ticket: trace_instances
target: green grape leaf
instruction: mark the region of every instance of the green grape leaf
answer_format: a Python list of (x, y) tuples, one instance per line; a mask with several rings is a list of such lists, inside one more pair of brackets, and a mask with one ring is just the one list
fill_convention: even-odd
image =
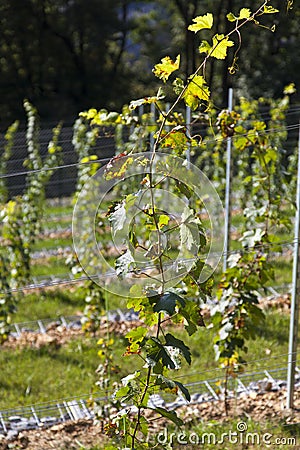
[(167, 56), (161, 59), (161, 63), (159, 63), (154, 66), (153, 73), (159, 78), (166, 82), (171, 74), (175, 71), (179, 69), (180, 63), (180, 56), (179, 54), (174, 62), (169, 56)]
[(128, 235), (129, 241), (133, 247), (134, 248), (136, 249), (139, 245), (138, 239), (137, 238), (135, 232), (131, 229), (129, 232), (129, 237)]
[(125, 335), (125, 336), (129, 341), (130, 343), (137, 342), (141, 342), (145, 337), (147, 333), (148, 329), (140, 326), (132, 330)]
[(202, 53), (209, 53), (211, 49), (211, 45), (205, 40), (203, 40), (200, 45), (199, 48), (199, 52)]
[(224, 37), (224, 34), (216, 34), (213, 38), (213, 43), (212, 48), (209, 54), (217, 59), (224, 59), (227, 55), (227, 49), (228, 47), (232, 47), (235, 43), (233, 41), (229, 40), (228, 36)]
[(200, 220), (194, 216), (194, 212), (190, 208), (186, 207), (185, 208), (181, 216), (181, 220), (182, 222), (179, 227), (180, 230), (181, 246), (190, 250), (199, 245), (200, 241), (200, 232), (199, 228), (200, 224)]
[(167, 333), (165, 337), (166, 342), (165, 345), (165, 346), (169, 346), (173, 347), (178, 348), (180, 352), (183, 356), (189, 365), (190, 363), (191, 365), (191, 353), (189, 347), (186, 346), (183, 341), (176, 338), (172, 335), (169, 333)]
[(180, 308), (179, 313), (180, 314), (184, 317), (185, 321), (185, 328), (189, 335), (190, 336), (194, 334), (197, 330), (199, 325), (200, 326), (205, 326), (203, 320), (199, 306), (193, 301), (189, 300), (186, 300), (186, 304), (184, 307)]
[(203, 29), (211, 29), (213, 25), (213, 16), (211, 13), (207, 13), (206, 15), (201, 16), (197, 16), (197, 17), (193, 19), (194, 24), (190, 25), (187, 30), (194, 31), (195, 33)]
[(175, 411), (169, 411), (165, 409), (160, 407), (155, 407), (157, 408), (149, 408), (160, 414), (162, 416), (170, 420), (175, 424), (178, 426), (182, 426), (184, 424), (182, 420), (177, 415)]
[[(140, 429), (144, 436), (146, 437), (148, 436), (149, 428), (147, 419), (145, 417), (141, 416), (139, 420), (140, 421), (139, 424)], [(145, 448), (148, 448), (148, 444), (146, 443), (144, 443)]]
[(155, 382), (155, 386), (159, 386), (161, 388), (159, 389), (173, 394), (177, 394), (178, 390), (177, 386), (174, 381), (168, 378), (161, 374), (155, 375), (157, 374), (153, 374), (156, 378)]
[(186, 400), (190, 401), (190, 395), (188, 390), (182, 383), (169, 379), (164, 376), (160, 374), (158, 376), (157, 374), (157, 379), (156, 384), (160, 385), (160, 389), (165, 391), (166, 392), (170, 391), (175, 394), (177, 393), (178, 387), (180, 390), (186, 399)]
[(125, 397), (129, 393), (130, 387), (128, 386), (122, 386), (121, 388), (116, 391), (114, 395), (117, 399)]
[(158, 226), (160, 230), (165, 226), (167, 226), (170, 220), (170, 217), (168, 215), (162, 214), (159, 217), (158, 222)]
[(231, 13), (228, 13), (226, 17), (227, 17), (227, 19), (231, 22), (233, 22), (239, 19), (234, 15), (234, 14), (230, 12)]
[(176, 95), (180, 95), (184, 88), (185, 87), (184, 82), (182, 79), (178, 78), (176, 78), (173, 83), (174, 89), (174, 91)]
[(122, 279), (130, 270), (134, 265), (135, 261), (129, 249), (124, 254), (117, 258), (115, 262), (115, 268), (117, 276), (118, 276)]
[(208, 101), (210, 96), (210, 92), (208, 87), (206, 84), (205, 80), (202, 76), (196, 75), (192, 75), (190, 78), (189, 83), (183, 97), (187, 105), (191, 107), (194, 111), (199, 105), (201, 100)]
[(173, 315), (175, 312), (176, 303), (177, 301), (180, 305), (184, 306), (185, 302), (185, 300), (174, 292), (167, 292), (159, 298), (153, 309), (154, 312), (159, 312), (164, 311), (168, 313), (169, 315)]
[(191, 400), (190, 394), (187, 388), (181, 383), (177, 381), (175, 381), (175, 383), (178, 387), (188, 402), (189, 401)]
[(246, 19), (250, 18), (251, 14), (251, 10), (248, 8), (243, 8), (240, 10), (239, 19)]
[(149, 365), (153, 367), (157, 366), (160, 362), (161, 360), (162, 366), (166, 367), (170, 369), (175, 369), (176, 367), (174, 362), (171, 358), (166, 350), (158, 338), (152, 337), (147, 341), (147, 353), (146, 360)]
[(126, 209), (124, 205), (124, 203), (118, 205), (117, 206), (114, 211), (110, 214), (109, 219), (113, 231), (113, 235), (115, 235), (117, 231), (118, 231), (122, 230), (126, 221)]
[(279, 11), (279, 10), (275, 8), (270, 5), (268, 6), (269, 5), (264, 5), (263, 13), (266, 14), (278, 13)]
[(233, 22), (237, 20), (248, 19), (251, 17), (251, 10), (248, 8), (242, 8), (240, 11), (239, 16), (236, 16), (232, 13), (227, 14), (227, 19), (231, 22)]
[(188, 140), (186, 134), (186, 128), (182, 126), (177, 126), (173, 129), (163, 138), (162, 143), (162, 148), (166, 148), (167, 147), (171, 148), (175, 150), (176, 154), (183, 153), (186, 149), (186, 145)]

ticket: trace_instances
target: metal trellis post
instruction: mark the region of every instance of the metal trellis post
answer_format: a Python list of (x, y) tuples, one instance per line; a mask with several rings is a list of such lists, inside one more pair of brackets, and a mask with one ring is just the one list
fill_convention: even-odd
[(295, 374), (297, 354), (297, 342), (298, 332), (299, 310), (300, 288), (300, 254), (299, 250), (300, 236), (300, 124), (299, 126), (298, 149), (298, 164), (297, 183), (295, 227), (294, 236), (295, 240), (294, 245), (293, 272), (291, 306), (291, 308), (289, 342), (288, 365), (287, 372), (287, 409), (293, 408), (294, 387), (295, 379)]
[[(231, 137), (227, 137), (227, 142), (226, 168), (226, 176), (225, 199), (225, 213), (224, 236), (224, 247), (223, 272), (225, 272), (227, 268), (227, 261), (229, 249), (230, 241), (231, 212), (231, 188), (232, 170), (231, 153), (232, 141)], [(233, 104), (233, 89), (229, 87), (228, 96), (228, 109), (231, 113)]]

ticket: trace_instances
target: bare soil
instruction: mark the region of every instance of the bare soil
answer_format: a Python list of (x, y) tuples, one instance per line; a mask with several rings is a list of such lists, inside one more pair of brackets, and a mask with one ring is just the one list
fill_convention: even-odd
[[(240, 419), (246, 422), (248, 418), (261, 424), (266, 423), (266, 432), (272, 433), (272, 424), (300, 424), (300, 388), (295, 391), (294, 411), (289, 411), (285, 409), (286, 395), (286, 390), (257, 394), (244, 395), (236, 399), (229, 400), (229, 412), (226, 417), (223, 401), (219, 401), (188, 405), (178, 408), (177, 413), (184, 421), (186, 427), (191, 427), (200, 422), (228, 422), (234, 419)], [(96, 445), (106, 447), (110, 441), (103, 431), (103, 424), (85, 420), (75, 421), (52, 426), (52, 428), (20, 432), (16, 439), (8, 441), (4, 436), (0, 436), (0, 450), (18, 449), (35, 450), (78, 450), (82, 448), (88, 449)], [(153, 421), (152, 434), (157, 433), (168, 424), (164, 419)], [(300, 448), (298, 444), (294, 449)]]

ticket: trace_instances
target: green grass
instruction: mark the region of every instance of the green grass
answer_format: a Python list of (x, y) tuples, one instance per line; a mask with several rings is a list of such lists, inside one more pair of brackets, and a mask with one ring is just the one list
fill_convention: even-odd
[(81, 338), (72, 341), (58, 349), (51, 345), (38, 349), (32, 348), (16, 349), (12, 351), (9, 349), (2, 349), (0, 356), (1, 372), (1, 387), (0, 410), (8, 408), (49, 401), (88, 393), (90, 387), (93, 383), (95, 376), (94, 372), (97, 365), (97, 353), (96, 340), (91, 338), (87, 339)]
[(50, 249), (68, 246), (72, 247), (73, 246), (73, 242), (72, 237), (67, 237), (69, 238), (51, 238), (39, 239), (35, 244), (33, 248), (33, 251), (47, 250), (47, 249), (52, 248)]
[(56, 204), (55, 204), (50, 200), (48, 200), (44, 210), (44, 216), (58, 215), (65, 214), (67, 215), (72, 214), (74, 206), (72, 203), (72, 199), (71, 197), (69, 198), (63, 198), (61, 202)]
[(52, 256), (44, 260), (40, 263), (33, 264), (32, 267), (31, 274), (33, 277), (40, 276), (47, 276), (52, 275), (54, 276), (65, 275), (70, 272), (70, 268), (66, 264), (65, 258), (63, 257)]
[(17, 311), (13, 318), (14, 323), (31, 321), (41, 319), (54, 319), (63, 316), (68, 316), (76, 314), (83, 311), (84, 305), (84, 293), (78, 288), (75, 292), (70, 292), (67, 288), (66, 290), (40, 291), (42, 292), (29, 294), (22, 297), (19, 302)]
[[(85, 293), (83, 288), (77, 288), (71, 291), (66, 286), (66, 289), (42, 290), (40, 292), (27, 294), (21, 297), (17, 306), (17, 312), (13, 315), (12, 322), (17, 323), (42, 319), (54, 319), (62, 316), (69, 316), (82, 313), (85, 306)], [(112, 294), (108, 294), (108, 309), (126, 308), (126, 299)]]
[[(0, 403), (0, 410), (15, 406), (42, 402), (69, 396), (74, 396), (89, 393), (96, 379), (95, 370), (100, 361), (97, 357), (97, 347), (95, 339), (81, 337), (58, 349), (53, 346), (46, 347), (39, 350), (32, 348), (26, 348), (14, 350), (6, 349), (0, 353), (0, 384), (2, 392)], [(249, 352), (245, 356), (248, 363), (244, 368), (246, 373), (287, 366), (289, 319), (287, 315), (271, 312), (266, 315), (266, 323), (262, 326), (257, 328), (257, 339), (248, 341)], [(217, 366), (214, 355), (213, 346), (213, 330), (204, 328), (199, 330), (194, 336), (188, 337), (184, 330), (172, 329), (168, 330), (184, 341), (191, 348), (192, 356), (192, 367), (184, 363), (180, 370), (175, 372), (173, 377), (184, 383), (190, 383), (207, 379), (224, 378), (224, 373)], [(114, 358), (113, 363), (120, 365), (120, 372), (111, 378), (116, 381), (134, 370), (142, 369), (143, 361), (137, 356), (123, 357), (127, 342), (123, 336), (115, 335), (112, 353)], [(40, 318), (43, 307), (42, 300), (33, 294), (22, 307), (18, 314), (20, 321), (32, 318)], [(80, 304), (80, 297), (74, 299), (71, 294), (67, 297), (61, 296), (59, 300), (67, 307), (76, 309)], [(44, 318), (62, 312), (56, 305), (56, 310), (44, 310)], [(58, 296), (53, 294), (53, 304), (58, 301)]]

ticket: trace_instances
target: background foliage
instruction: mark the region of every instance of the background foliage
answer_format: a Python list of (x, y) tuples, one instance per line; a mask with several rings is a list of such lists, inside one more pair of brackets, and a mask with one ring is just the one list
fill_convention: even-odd
[[(133, 98), (142, 96), (147, 85), (147, 92), (156, 89), (156, 82), (150, 71), (158, 60), (167, 53), (174, 58), (180, 50), (183, 59), (182, 72), (186, 75), (192, 73), (199, 62), (198, 39), (193, 32), (186, 29), (193, 18), (209, 11), (214, 14), (218, 33), (227, 33), (229, 24), (226, 20), (226, 11), (238, 12), (244, 5), (240, 0), (215, 1), (209, 0), (158, 0), (154, 1), (122, 0), (92, 0), (88, 2), (81, 0), (68, 1), (54, 0), (0, 0), (1, 23), (0, 40), (0, 94), (2, 99), (0, 111), (1, 128), (5, 129), (15, 119), (24, 119), (23, 102), (25, 97), (37, 107), (43, 120), (68, 120), (73, 121), (78, 112), (90, 107), (119, 108)], [(243, 33), (243, 43), (238, 61), (239, 73), (235, 78), (228, 73), (226, 61), (211, 61), (207, 66), (208, 75), (207, 82), (218, 106), (225, 106), (228, 88), (233, 82), (238, 95), (249, 93), (255, 98), (261, 95), (280, 96), (284, 86), (293, 81), (298, 85), (300, 58), (297, 45), (299, 38), (299, 9), (295, 3), (289, 13), (285, 2), (274, 0), (272, 5), (281, 11), (276, 17), (267, 18), (266, 25), (277, 25), (273, 34), (261, 29), (261, 38), (257, 41), (250, 27)], [(260, 3), (254, 2), (253, 11)]]

